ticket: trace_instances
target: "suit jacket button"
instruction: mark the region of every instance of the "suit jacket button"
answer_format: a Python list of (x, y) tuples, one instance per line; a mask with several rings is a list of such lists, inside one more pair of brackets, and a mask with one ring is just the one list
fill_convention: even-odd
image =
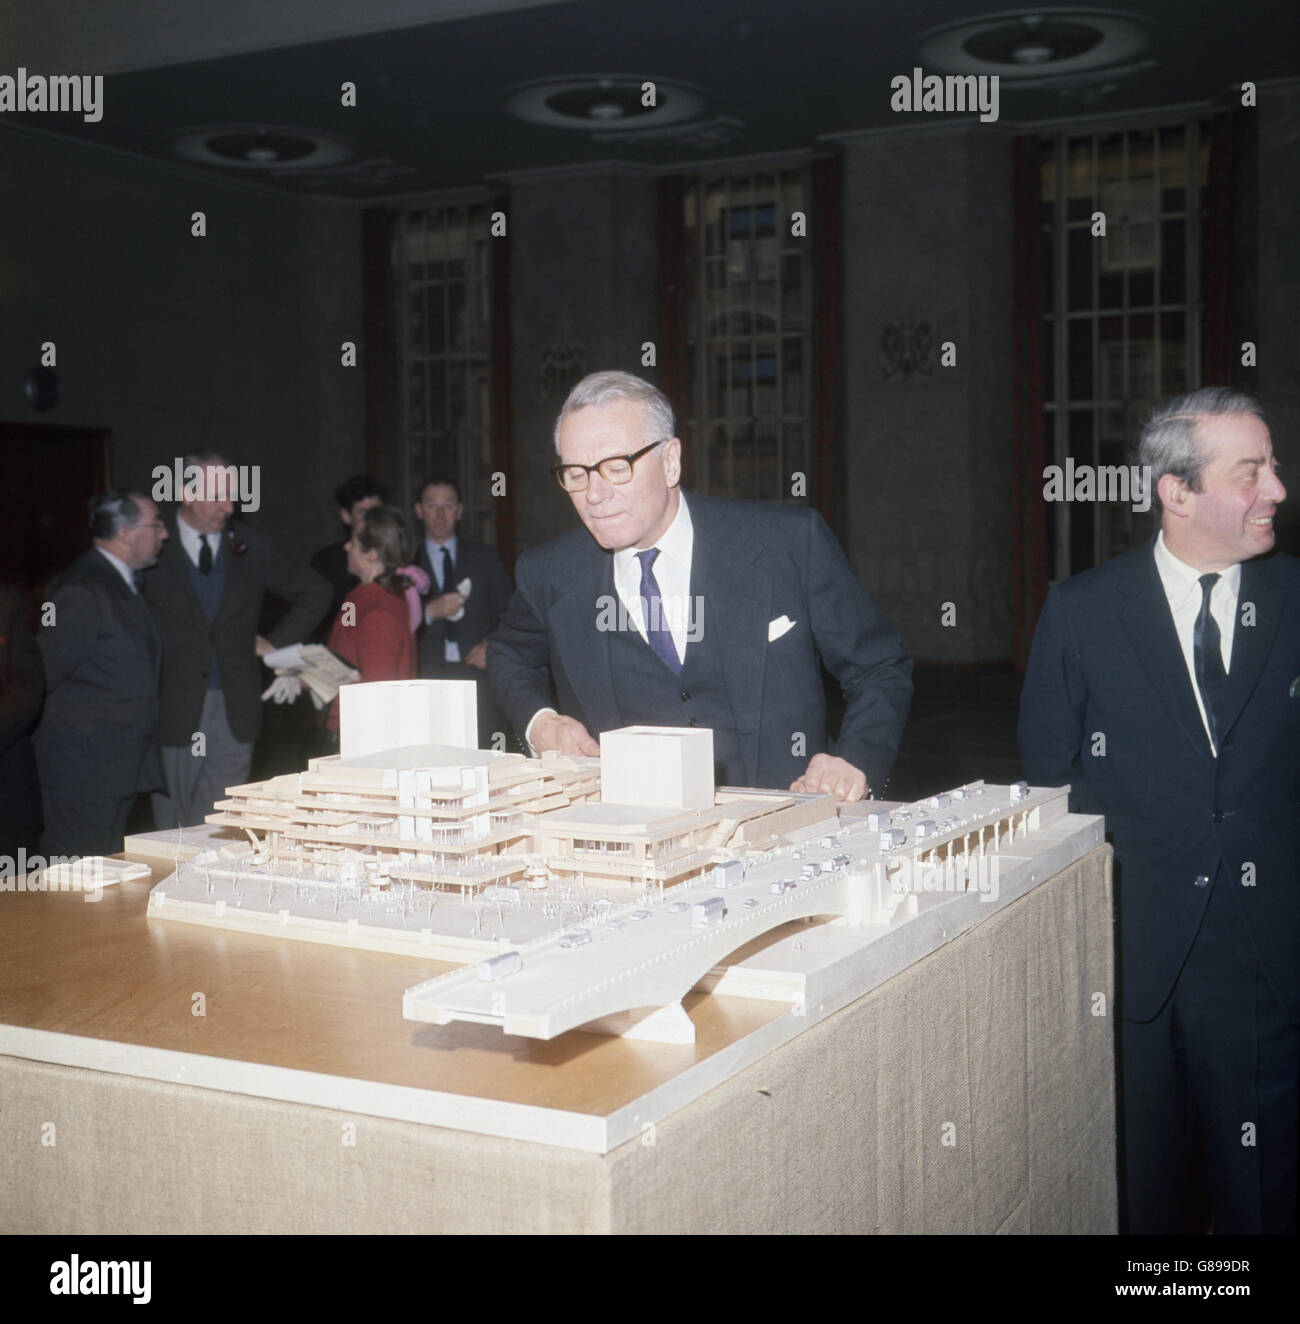
[(693, 727), (698, 727), (698, 719), (694, 717), (690, 717), (688, 720), (688, 726)]
[(1210, 878), (1206, 875), (1202, 874), (1197, 876), (1194, 880), (1194, 885), (1199, 888), (1204, 888), (1208, 886), (1210, 882)]
[(1225, 815), (1223, 811), (1216, 810), (1212, 812), (1211, 817), (1213, 822), (1218, 823), (1224, 821)]
[(683, 689), (680, 693), (680, 700), (685, 703), (691, 701), (691, 695), (687, 690)]

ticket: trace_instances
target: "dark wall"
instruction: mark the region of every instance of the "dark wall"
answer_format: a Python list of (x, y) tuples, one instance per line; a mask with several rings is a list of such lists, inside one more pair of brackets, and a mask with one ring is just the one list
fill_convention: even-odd
[[(0, 419), (111, 427), (113, 480), (147, 486), (152, 468), (196, 445), (221, 450), (234, 462), (261, 465), (262, 510), (250, 517), (305, 552), (333, 536), (338, 525), (329, 494), (339, 478), (364, 464), (362, 368), (340, 367), (340, 342), (361, 339), (359, 213), (349, 205), (301, 201), (179, 168), (169, 169), (129, 155), (90, 150), (50, 136), (0, 128), (0, 231), (4, 316), (0, 321)], [(48, 339), (56, 343), (63, 399), (52, 411), (38, 415), (23, 399), (23, 379)], [(207, 238), (191, 237), (191, 213), (206, 212)]]

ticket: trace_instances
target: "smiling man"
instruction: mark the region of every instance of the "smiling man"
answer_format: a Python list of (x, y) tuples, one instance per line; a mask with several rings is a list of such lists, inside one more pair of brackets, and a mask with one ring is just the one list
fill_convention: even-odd
[(1052, 589), (1038, 624), (1021, 701), (1019, 732), (1024, 774), (1032, 783), (1071, 786), (1071, 809), (1103, 814), (1116, 853), (1120, 962), (1121, 1169), (1128, 1232), (1167, 1233), (1202, 1230), (1207, 1206), (1216, 1232), (1295, 1232), (1300, 1022), (1300, 560), (1273, 551), (1275, 512), (1286, 496), (1260, 406), (1253, 398), (1222, 388), (1208, 388), (1158, 405), (1142, 430), (1138, 460), (1149, 468), (1161, 506), (1160, 531), (1150, 543)]
[[(516, 572), (517, 591), (488, 648), (488, 665), (505, 711), (533, 748), (595, 755), (599, 732), (632, 724), (711, 727), (719, 783), (833, 793), (846, 802), (884, 789), (911, 702), (911, 663), (897, 635), (863, 590), (822, 518), (810, 510), (768, 503), (710, 498), (681, 491), (681, 448), (670, 403), (653, 385), (622, 371), (588, 375), (569, 395), (556, 422), (554, 475), (585, 526), (521, 556)], [(829, 744), (822, 662), (842, 687), (846, 711), (833, 752)]]

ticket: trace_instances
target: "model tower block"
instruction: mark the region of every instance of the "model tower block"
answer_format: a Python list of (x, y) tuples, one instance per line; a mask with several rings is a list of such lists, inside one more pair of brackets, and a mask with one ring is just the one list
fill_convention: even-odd
[(340, 755), (344, 760), (402, 747), (436, 745), (475, 750), (479, 747), (475, 681), (447, 680), (404, 680), (345, 685), (339, 689), (340, 719)]
[(600, 734), (601, 800), (608, 803), (689, 810), (713, 809), (715, 802), (713, 735), (712, 729), (650, 726), (629, 726)]

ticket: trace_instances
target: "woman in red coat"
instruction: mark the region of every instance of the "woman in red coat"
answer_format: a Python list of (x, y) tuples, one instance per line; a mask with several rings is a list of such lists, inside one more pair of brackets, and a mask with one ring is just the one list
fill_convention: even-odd
[[(412, 561), (412, 538), (402, 512), (383, 506), (370, 509), (346, 545), (348, 570), (362, 582), (347, 596), (331, 631), (328, 648), (361, 672), (361, 682), (414, 678), (416, 669), (416, 646), (410, 623), (406, 593), (410, 581), (398, 570)], [(338, 731), (338, 698), (330, 705), (329, 730)]]

